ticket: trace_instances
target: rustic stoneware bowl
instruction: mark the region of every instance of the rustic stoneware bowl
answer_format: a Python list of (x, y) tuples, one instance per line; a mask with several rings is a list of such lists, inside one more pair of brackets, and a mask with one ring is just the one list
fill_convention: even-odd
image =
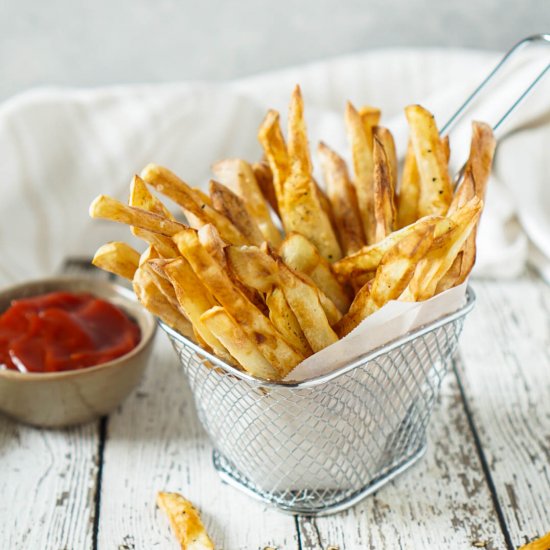
[(6, 310), (13, 299), (28, 297), (54, 291), (87, 292), (112, 303), (119, 307), (138, 323), (141, 331), (141, 339), (137, 346), (126, 355), (103, 364), (72, 371), (49, 373), (23, 373), (6, 369), (0, 370), (0, 411), (22, 422), (42, 427), (59, 427), (84, 423), (112, 411), (132, 390), (140, 380), (152, 350), (153, 337), (157, 326), (154, 317), (139, 304), (131, 291), (113, 283), (88, 277), (57, 277), (21, 284), (0, 290), (0, 313)]

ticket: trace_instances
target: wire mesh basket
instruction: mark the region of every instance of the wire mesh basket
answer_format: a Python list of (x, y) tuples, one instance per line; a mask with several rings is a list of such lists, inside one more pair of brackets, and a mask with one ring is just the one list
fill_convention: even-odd
[(179, 357), (190, 384), (199, 417), (215, 448), (213, 455), (214, 464), (223, 480), (253, 496), (288, 512), (315, 515), (334, 513), (352, 505), (377, 489), (413, 464), (425, 451), (427, 425), (443, 379), (456, 348), (466, 314), (472, 309), (475, 298), (473, 291), (468, 289), (466, 303), (461, 309), (373, 351), (332, 373), (302, 382), (269, 382), (257, 379), (230, 366), (162, 323)]

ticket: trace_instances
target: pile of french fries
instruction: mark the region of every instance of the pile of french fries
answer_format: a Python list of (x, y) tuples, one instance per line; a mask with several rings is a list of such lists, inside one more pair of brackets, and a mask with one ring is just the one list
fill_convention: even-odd
[[(93, 264), (132, 281), (137, 296), (144, 306), (170, 326), (225, 361), (262, 379), (281, 380), (307, 357), (342, 338), (390, 300), (423, 301), (464, 281), (475, 263), (475, 237), (495, 148), (492, 131), (486, 124), (474, 122), (469, 158), (460, 185), (454, 191), (448, 167), (449, 140), (440, 138), (433, 116), (422, 107), (413, 104), (404, 110), (410, 127), (410, 139), (400, 177), (394, 140), (389, 130), (379, 125), (381, 113), (376, 108), (346, 105), (345, 120), (351, 151), (354, 177), (350, 177), (344, 159), (322, 142), (317, 151), (325, 182), (324, 191), (313, 178), (301, 91), (297, 86), (291, 97), (286, 142), (281, 129), (279, 113), (269, 110), (257, 133), (265, 158), (252, 164), (240, 159), (225, 159), (215, 164), (208, 194), (187, 184), (168, 169), (151, 164), (133, 178), (128, 205), (103, 195), (93, 200), (89, 215), (127, 224), (148, 246), (142, 255), (123, 242), (111, 242), (98, 249)], [(186, 223), (177, 220), (151, 189), (175, 202), (184, 212)]]

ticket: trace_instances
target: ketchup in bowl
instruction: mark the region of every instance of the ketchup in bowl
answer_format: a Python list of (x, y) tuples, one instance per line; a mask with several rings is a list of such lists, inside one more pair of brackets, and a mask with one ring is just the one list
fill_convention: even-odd
[(140, 342), (140, 328), (122, 310), (110, 303), (87, 293), (54, 292), (23, 299), (13, 300), (10, 307), (0, 317), (0, 368), (15, 370), (22, 372), (57, 372), (79, 369), (108, 362), (131, 351)]

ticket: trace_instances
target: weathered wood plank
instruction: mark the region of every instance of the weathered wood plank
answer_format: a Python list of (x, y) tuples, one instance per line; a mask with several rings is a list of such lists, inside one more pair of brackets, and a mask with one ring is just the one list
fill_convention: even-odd
[(550, 524), (550, 287), (532, 275), (519, 280), (497, 283), (485, 282), (474, 285), (479, 301), (462, 338), (462, 353), (464, 360), (464, 383), (466, 395), (509, 531), (512, 542), (516, 547), (548, 531)]
[(207, 528), (218, 548), (229, 550), (247, 550), (271, 546), (281, 550), (298, 548), (298, 543), (294, 519), (264, 506), (228, 486), (222, 484), (211, 463), (211, 447), (198, 421), (190, 393), (175, 355), (164, 334), (159, 331), (153, 358), (142, 384), (109, 420), (104, 458), (99, 531), (99, 549), (178, 548), (169, 529), (167, 520), (155, 506), (155, 495), (158, 490), (178, 491), (195, 503), (200, 510)]
[(92, 550), (93, 532), (94, 498), (96, 482), (98, 438), (97, 422), (65, 430), (52, 430), (36, 429), (19, 424), (5, 417), (0, 418), (0, 549), (32, 548), (50, 550)]
[(487, 550), (506, 548), (503, 536), (499, 528), (491, 498), (468, 426), (456, 379), (453, 374), (449, 374), (444, 382), (440, 402), (433, 415), (429, 431), (429, 446), (426, 454), (417, 465), (370, 497), (344, 513), (324, 518), (300, 518), (299, 523), (303, 549), (321, 550), (333, 545), (345, 550), (400, 548), (405, 549), (436, 548), (471, 548), (474, 543), (484, 543)]

